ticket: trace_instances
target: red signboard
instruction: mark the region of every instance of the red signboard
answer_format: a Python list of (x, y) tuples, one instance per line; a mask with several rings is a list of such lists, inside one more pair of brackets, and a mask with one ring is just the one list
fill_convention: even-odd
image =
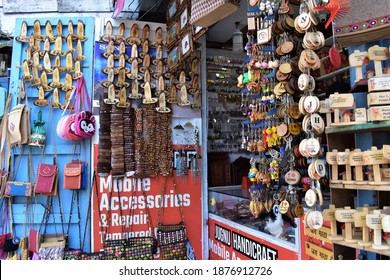
[[(301, 217), (300, 222), (302, 226), (300, 231), (301, 237), (301, 253), (302, 251), (301, 260), (327, 260), (332, 259), (333, 252), (332, 244), (328, 237), (330, 233), (330, 222), (324, 221), (323, 225), (320, 229), (316, 230), (305, 227), (304, 222), (304, 217)], [(314, 249), (319, 247), (328, 254), (322, 254), (324, 253)]]
[[(155, 178), (141, 178), (128, 177), (116, 179), (111, 177), (101, 177), (97, 176), (97, 190), (93, 194), (93, 207), (92, 218), (93, 242), (92, 250), (96, 252), (103, 248), (103, 240), (108, 239), (118, 239), (136, 236), (150, 236), (151, 232), (155, 236), (159, 208), (164, 205), (161, 209), (161, 215), (163, 224), (177, 224), (181, 221), (179, 206), (179, 200), (182, 205), (187, 232), (188, 237), (195, 252), (196, 259), (202, 259), (202, 218), (201, 195), (201, 183), (199, 178), (193, 178), (190, 170), (187, 177), (175, 177), (178, 192), (177, 196), (173, 186), (173, 178), (168, 176), (166, 194), (161, 193), (164, 180), (162, 176)], [(153, 233), (148, 222), (148, 211), (150, 214), (154, 231)], [(159, 249), (154, 259), (160, 259)], [(97, 154), (97, 145), (95, 145), (95, 157)]]
[(209, 247), (210, 259), (215, 260), (297, 260), (298, 258), (297, 252), (290, 250), (267, 241), (230, 226), (220, 221), (218, 221), (212, 218), (209, 218)]

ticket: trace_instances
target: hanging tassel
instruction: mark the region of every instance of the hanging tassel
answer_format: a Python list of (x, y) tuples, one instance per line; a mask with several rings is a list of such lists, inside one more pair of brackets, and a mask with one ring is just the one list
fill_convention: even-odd
[(123, 11), (124, 5), (125, 0), (116, 0), (114, 3), (114, 11), (112, 17), (114, 19), (116, 19), (121, 12)]

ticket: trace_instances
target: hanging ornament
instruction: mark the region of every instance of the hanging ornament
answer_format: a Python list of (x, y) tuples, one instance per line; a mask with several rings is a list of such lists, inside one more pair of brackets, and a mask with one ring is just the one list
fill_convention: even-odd
[(38, 119), (33, 121), (34, 125), (31, 131), (30, 141), (29, 145), (36, 146), (43, 146), (45, 145), (46, 137), (46, 131), (43, 125), (46, 123), (42, 121), (42, 112), (43, 111), (39, 110), (38, 115)]

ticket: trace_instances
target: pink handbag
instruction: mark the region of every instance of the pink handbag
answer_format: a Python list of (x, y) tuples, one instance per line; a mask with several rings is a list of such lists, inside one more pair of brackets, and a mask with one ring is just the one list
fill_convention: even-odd
[(67, 137), (65, 131), (66, 133), (66, 128), (67, 120), (70, 115), (62, 115), (57, 124), (57, 127), (56, 132), (58, 137), (63, 140), (67, 141), (72, 140)]
[[(62, 116), (57, 124), (57, 134), (62, 140), (69, 141), (73, 140), (78, 141), (88, 138), (92, 137), (96, 131), (96, 127), (95, 118), (92, 113), (92, 109), (90, 100), (86, 86), (84, 77), (80, 77), (82, 78), (78, 79), (75, 87), (71, 95), (70, 100), (75, 92), (75, 111), (67, 115), (63, 115), (69, 105), (70, 101), (68, 103), (66, 107)], [(87, 108), (85, 106), (84, 100), (86, 98)]]
[(70, 140), (74, 140), (77, 141), (85, 139), (77, 134), (75, 129), (76, 125), (75, 121), (77, 113), (72, 113), (74, 114), (70, 114), (66, 120), (65, 129), (65, 133), (66, 137)]
[(71, 125), (71, 121), (69, 120), (72, 115), (74, 115), (73, 108), (71, 113), (70, 111), (69, 114), (65, 115), (66, 112), (73, 96), (76, 91), (76, 87), (75, 86), (71, 94), (70, 95), (69, 100), (57, 124), (56, 131), (57, 136), (61, 139), (67, 141), (74, 140), (68, 136), (67, 132), (69, 128), (69, 125)]
[[(76, 108), (80, 107), (79, 106), (78, 102), (82, 101), (81, 102), (81, 106), (84, 109), (75, 114), (74, 125), (75, 134), (83, 138), (89, 138), (93, 137), (96, 131), (95, 117), (93, 116), (91, 103), (86, 85), (84, 77), (83, 77), (78, 80), (79, 84), (80, 82), (79, 89), (78, 98), (76, 101)], [(84, 106), (87, 105), (87, 107)], [(76, 97), (77, 98), (77, 94)]]

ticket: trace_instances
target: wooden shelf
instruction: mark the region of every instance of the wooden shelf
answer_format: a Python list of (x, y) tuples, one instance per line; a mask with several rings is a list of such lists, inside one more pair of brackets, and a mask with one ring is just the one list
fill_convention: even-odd
[(329, 184), (329, 187), (333, 189), (344, 189), (363, 190), (382, 191), (390, 191), (390, 181), (388, 185), (372, 185), (366, 184), (362, 185), (352, 184), (332, 183)]
[(344, 246), (361, 250), (365, 250), (365, 251), (374, 253), (386, 256), (390, 256), (390, 250), (380, 250), (374, 249), (368, 246), (360, 246), (356, 243), (348, 243), (344, 241), (332, 241), (333, 244), (335, 244)]
[(326, 127), (325, 132), (327, 134), (348, 133), (352, 133), (380, 131), (390, 131), (390, 121), (378, 121), (376, 122), (370, 122), (362, 124), (350, 125), (339, 127)]
[(344, 185), (340, 183), (330, 183), (329, 186), (330, 188), (335, 189), (344, 189)]

